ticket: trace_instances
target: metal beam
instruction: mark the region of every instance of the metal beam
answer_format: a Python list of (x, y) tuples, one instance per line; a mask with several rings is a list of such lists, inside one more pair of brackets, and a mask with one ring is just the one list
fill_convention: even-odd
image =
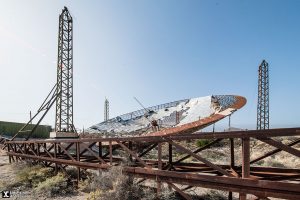
[[(64, 142), (68, 143), (73, 142), (106, 142), (118, 140), (118, 141), (123, 142), (129, 141), (136, 142), (163, 142), (167, 139), (172, 140), (177, 140), (179, 141), (197, 139), (213, 139), (224, 138), (222, 139), (231, 138), (248, 138), (253, 137), (259, 139), (263, 139), (267, 137), (295, 136), (300, 136), (300, 128), (287, 128), (283, 129), (279, 129), (257, 130), (238, 131), (232, 132), (201, 132), (192, 134), (182, 135), (159, 136), (157, 137), (150, 136), (136, 137), (112, 138), (93, 138), (71, 139), (57, 139), (50, 142), (53, 143), (59, 143)], [(13, 141), (19, 143), (30, 143), (33, 141)], [(44, 143), (44, 140), (35, 140), (34, 143)], [(9, 141), (5, 143), (12, 143)]]

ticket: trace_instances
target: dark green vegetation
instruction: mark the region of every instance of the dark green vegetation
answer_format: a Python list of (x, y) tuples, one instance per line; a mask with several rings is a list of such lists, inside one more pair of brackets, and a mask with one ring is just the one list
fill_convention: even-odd
[(214, 140), (208, 139), (200, 139), (196, 141), (196, 145), (200, 148), (208, 144)]
[[(16, 134), (25, 124), (21, 123), (12, 122), (8, 122), (0, 121), (0, 135), (12, 136)], [(51, 130), (51, 126), (41, 125), (39, 125), (31, 137), (34, 138), (48, 138)], [(23, 134), (19, 134), (18, 137), (25, 137), (29, 134), (27, 133), (21, 133)], [(34, 126), (34, 124), (30, 125), (29, 125), (26, 130), (32, 130)]]

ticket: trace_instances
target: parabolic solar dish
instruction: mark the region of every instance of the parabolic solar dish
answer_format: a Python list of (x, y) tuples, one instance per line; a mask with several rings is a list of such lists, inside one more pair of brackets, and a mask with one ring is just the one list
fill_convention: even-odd
[(126, 136), (131, 136), (150, 135), (154, 136), (161, 135), (185, 133), (190, 133), (199, 130), (216, 122), (231, 114), (242, 107), (246, 104), (246, 100), (244, 97), (233, 95), (214, 95), (181, 100), (155, 106), (121, 115), (116, 117), (92, 126), (86, 131), (90, 133), (98, 133), (103, 136), (115, 137)]

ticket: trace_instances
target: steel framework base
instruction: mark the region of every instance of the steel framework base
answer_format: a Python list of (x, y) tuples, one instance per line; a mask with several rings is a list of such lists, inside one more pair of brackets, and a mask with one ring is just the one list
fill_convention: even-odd
[[(227, 191), (229, 192), (229, 199), (232, 199), (232, 192), (240, 193), (240, 199), (247, 199), (250, 193), (260, 199), (265, 199), (271, 197), (285, 199), (300, 199), (300, 169), (295, 169), (253, 166), (259, 161), (282, 151), (289, 153), (293, 157), (300, 158), (300, 151), (293, 147), (300, 143), (300, 128), (283, 129), (257, 130), (246, 131), (211, 133), (201, 133), (153, 137), (111, 138), (67, 139), (24, 141), (5, 141), (8, 148), (9, 161), (11, 162), (25, 159), (34, 161), (48, 167), (52, 167), (56, 170), (63, 170), (68, 166), (74, 166), (78, 168), (78, 181), (81, 177), (81, 173), (82, 169), (100, 169), (105, 170), (124, 163), (124, 160), (130, 160), (129, 164), (123, 167), (123, 171), (143, 180), (151, 179), (157, 181), (157, 192), (159, 193), (162, 182), (167, 184), (186, 199), (191, 199), (190, 195), (184, 191), (193, 187), (201, 187)], [(223, 140), (228, 140), (230, 151), (230, 163), (217, 164), (201, 156), (201, 152), (222, 141)], [(261, 141), (275, 148), (275, 149), (254, 159), (250, 159), (250, 139)], [(195, 142), (200, 139), (212, 139), (210, 143), (202, 147), (194, 149), (184, 145), (186, 141)], [(234, 140), (241, 140), (242, 147), (239, 153), (242, 159), (242, 164), (237, 166), (234, 151), (240, 150), (234, 144)], [(284, 144), (275, 138), (281, 136), (293, 136), (294, 140), (288, 144)], [(145, 158), (151, 152), (152, 159)], [(176, 152), (182, 156), (174, 156)], [(124, 152), (128, 155), (124, 157)], [(193, 157), (193, 161), (188, 160)]]

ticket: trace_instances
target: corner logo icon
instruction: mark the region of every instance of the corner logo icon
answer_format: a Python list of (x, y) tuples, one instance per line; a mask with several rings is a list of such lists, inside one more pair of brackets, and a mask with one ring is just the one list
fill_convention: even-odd
[(10, 198), (10, 191), (2, 191), (2, 198)]

